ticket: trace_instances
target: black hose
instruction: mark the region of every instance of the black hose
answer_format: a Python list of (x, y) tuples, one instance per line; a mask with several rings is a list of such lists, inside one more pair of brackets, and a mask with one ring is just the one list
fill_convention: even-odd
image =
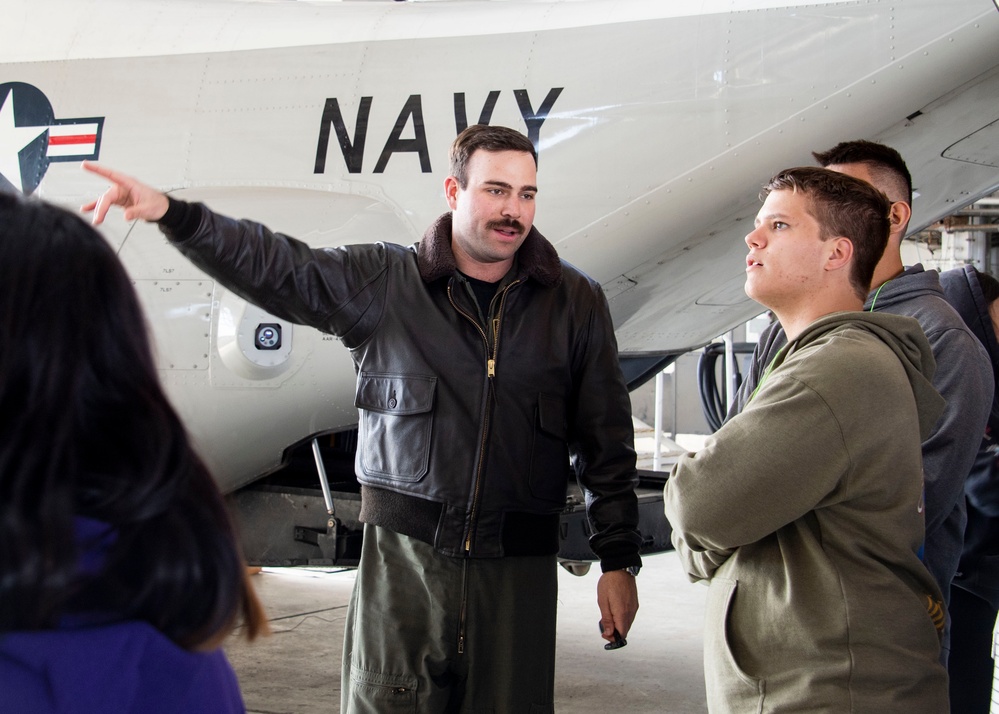
[[(725, 344), (716, 342), (705, 346), (697, 364), (697, 377), (700, 400), (704, 417), (712, 434), (721, 427), (727, 417), (727, 394), (724, 376), (719, 379), (717, 373), (718, 358), (725, 355)], [(753, 343), (733, 343), (733, 354), (752, 354), (755, 346)], [(736, 391), (742, 386), (742, 376), (739, 367), (739, 360), (734, 360)], [(724, 367), (724, 358), (721, 363)]]

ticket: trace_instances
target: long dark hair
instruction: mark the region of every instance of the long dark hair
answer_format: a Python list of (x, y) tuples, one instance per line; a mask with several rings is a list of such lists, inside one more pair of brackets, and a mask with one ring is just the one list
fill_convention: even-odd
[[(129, 277), (109, 244), (78, 216), (44, 203), (0, 192), (0, 566), (0, 631), (50, 629), (74, 615), (95, 614), (147, 621), (178, 644), (191, 649), (217, 643), (243, 615), (250, 638), (267, 629), (263, 613), (250, 586), (224, 502), (161, 387), (149, 343), (144, 316)], [(98, 569), (81, 568), (81, 556), (97, 544), (79, 542), (79, 517), (106, 524), (114, 535)]]

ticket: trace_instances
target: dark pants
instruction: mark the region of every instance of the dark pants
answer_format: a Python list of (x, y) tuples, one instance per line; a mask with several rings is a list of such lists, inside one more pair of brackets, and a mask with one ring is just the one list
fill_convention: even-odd
[(955, 714), (989, 714), (994, 668), (994, 662), (992, 657), (993, 635), (997, 613), (988, 602), (955, 585), (951, 590), (950, 614), (952, 623), (949, 663), (951, 711)]
[(362, 555), (347, 615), (344, 643), (341, 703), (342, 714), (386, 714), (391, 712), (530, 713), (547, 714), (553, 712), (557, 574), (556, 556), (473, 559), (443, 557), (426, 543), (374, 526), (365, 526)]

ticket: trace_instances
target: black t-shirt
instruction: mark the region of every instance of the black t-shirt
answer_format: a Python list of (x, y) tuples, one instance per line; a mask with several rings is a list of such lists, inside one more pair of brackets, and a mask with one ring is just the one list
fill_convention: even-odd
[(466, 279), (471, 287), (478, 303), (483, 316), (488, 320), (490, 303), (496, 292), (498, 282), (488, 282), (471, 277), (461, 273)]

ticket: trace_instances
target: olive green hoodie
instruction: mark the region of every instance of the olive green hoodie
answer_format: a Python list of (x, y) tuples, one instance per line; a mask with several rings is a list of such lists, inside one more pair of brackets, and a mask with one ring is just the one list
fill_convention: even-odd
[(893, 315), (841, 311), (815, 321), (777, 357), (746, 409), (709, 438), (701, 451), (681, 457), (665, 487), (665, 511), (674, 529), (673, 542), (691, 579), (710, 582), (705, 624), (705, 674), (709, 709), (713, 712), (947, 712), (947, 674), (939, 663), (939, 631), (943, 618), (940, 590), (919, 559), (923, 535), (921, 444), (941, 413), (944, 403), (930, 383), (936, 365), (925, 337), (915, 319)]

